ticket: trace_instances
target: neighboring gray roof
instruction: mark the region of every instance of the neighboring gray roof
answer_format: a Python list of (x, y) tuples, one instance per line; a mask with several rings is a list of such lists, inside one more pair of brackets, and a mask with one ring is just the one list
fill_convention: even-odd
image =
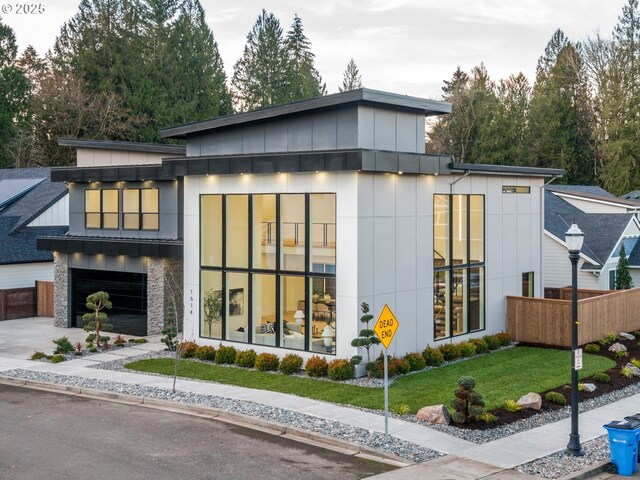
[(405, 110), (422, 112), (427, 116), (451, 113), (451, 104), (447, 102), (437, 101), (362, 88), (355, 90), (323, 96), (282, 105), (267, 107), (247, 112), (217, 117), (213, 119), (160, 129), (161, 138), (184, 138), (188, 134), (264, 120), (305, 112), (355, 103), (359, 103), (383, 106)]
[(633, 201), (636, 203), (640, 203), (640, 190), (634, 190), (632, 191), (627, 193), (617, 198)]
[(8, 169), (0, 170), (0, 182), (4, 180), (29, 179), (45, 179), (18, 197), (0, 211), (0, 264), (26, 263), (53, 260), (50, 252), (36, 250), (36, 238), (41, 235), (62, 235), (67, 231), (67, 227), (27, 227), (26, 225), (68, 193), (66, 185), (58, 183), (51, 183), (49, 179), (50, 173), (50, 168), (31, 168), (27, 169)]
[(564, 236), (574, 219), (578, 226), (584, 233), (584, 241), (582, 253), (599, 263), (591, 268), (587, 263), (583, 268), (599, 270), (609, 257), (620, 239), (625, 229), (633, 217), (632, 213), (615, 214), (603, 213), (586, 213), (575, 207), (553, 193), (551, 188), (545, 187), (545, 230), (563, 241)]
[(450, 164), (449, 168), (452, 170), (469, 171), (474, 171), (492, 174), (512, 174), (530, 176), (561, 176), (567, 172), (562, 169), (543, 168), (535, 167), (525, 167), (505, 165), (478, 164), (466, 163), (454, 163), (456, 162)]
[(82, 139), (58, 138), (58, 145), (80, 148), (100, 149), (143, 152), (150, 153), (164, 153), (172, 155), (186, 155), (186, 146), (184, 145), (142, 143), (134, 142), (100, 140)]
[(616, 197), (605, 190), (597, 186), (557, 185), (551, 185), (547, 188), (551, 191), (556, 191), (562, 194), (570, 195), (583, 198), (590, 200), (595, 200), (605, 202), (612, 202), (632, 208), (638, 208), (638, 202), (636, 202)]

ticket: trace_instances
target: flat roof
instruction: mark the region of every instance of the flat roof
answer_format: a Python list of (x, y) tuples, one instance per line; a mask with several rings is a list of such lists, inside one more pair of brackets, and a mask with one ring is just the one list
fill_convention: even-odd
[(239, 125), (294, 114), (355, 103), (377, 105), (424, 113), (425, 116), (430, 116), (451, 113), (451, 103), (362, 88), (355, 90), (318, 97), (282, 105), (272, 106), (246, 112), (217, 117), (213, 119), (160, 129), (161, 138), (184, 138), (189, 134), (226, 127)]
[(449, 167), (452, 170), (486, 173), (491, 174), (519, 175), (530, 176), (536, 176), (555, 177), (564, 175), (567, 172), (563, 169), (560, 169), (533, 167), (527, 167), (503, 165), (480, 164), (464, 163), (460, 163), (452, 162)]
[(115, 141), (87, 139), (63, 138), (58, 138), (58, 145), (63, 146), (67, 146), (79, 148), (112, 150), (167, 154), (176, 155), (186, 155), (186, 145), (180, 145), (143, 143), (124, 141)]

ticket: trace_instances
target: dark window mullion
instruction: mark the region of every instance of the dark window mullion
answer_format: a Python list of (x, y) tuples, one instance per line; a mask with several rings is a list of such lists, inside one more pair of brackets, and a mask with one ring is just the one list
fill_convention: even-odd
[(222, 195), (222, 213), (221, 217), (222, 225), (222, 257), (221, 261), (222, 281), (222, 319), (221, 326), (222, 330), (220, 335), (221, 339), (226, 339), (226, 304), (227, 291), (226, 286), (226, 271), (227, 259), (226, 250), (227, 244), (226, 199), (227, 199), (226, 195)]
[(248, 317), (247, 324), (248, 326), (247, 339), (248, 344), (252, 343), (252, 333), (254, 329), (253, 324), (253, 315), (252, 309), (253, 305), (252, 298), (252, 288), (253, 274), (251, 273), (253, 270), (253, 230), (254, 226), (253, 221), (253, 195), (248, 195), (248, 203), (247, 201), (248, 209), (248, 234), (249, 238), (248, 245), (248, 271), (246, 272), (247, 276), (247, 293), (248, 297), (247, 301), (248, 309), (247, 313)]
[[(310, 198), (310, 194), (306, 192), (305, 197), (305, 270), (305, 307), (309, 306), (309, 287), (311, 268), (310, 261), (311, 263), (311, 244), (312, 240), (311, 233)], [(310, 351), (310, 330), (309, 326), (310, 322), (309, 315), (305, 315), (305, 326), (304, 347), (305, 351)]]
[[(447, 294), (447, 305), (446, 305), (448, 316), (447, 324), (448, 324), (449, 337), (453, 336), (453, 274), (454, 270), (453, 259), (454, 255), (453, 248), (453, 227), (454, 215), (453, 211), (454, 207), (454, 194), (449, 194), (448, 211), (448, 217), (449, 236), (448, 240), (449, 246), (449, 253), (447, 261), (448, 265), (449, 288)], [(445, 279), (445, 290), (446, 288), (446, 277)], [(445, 321), (447, 315), (445, 313)]]

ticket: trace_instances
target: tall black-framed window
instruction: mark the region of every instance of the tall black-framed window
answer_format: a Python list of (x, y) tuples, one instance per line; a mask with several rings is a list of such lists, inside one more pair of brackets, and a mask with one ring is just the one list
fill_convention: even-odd
[(484, 250), (485, 238), (484, 195), (466, 195), (434, 194), (434, 201), (433, 239), (434, 293), (434, 339), (438, 340), (485, 329), (485, 257)]
[(200, 337), (334, 354), (336, 333), (336, 204), (334, 193), (268, 194), (201, 194), (200, 200)]

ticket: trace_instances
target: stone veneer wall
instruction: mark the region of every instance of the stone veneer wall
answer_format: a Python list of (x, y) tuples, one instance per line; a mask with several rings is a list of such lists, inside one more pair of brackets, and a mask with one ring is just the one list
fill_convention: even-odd
[(183, 317), (183, 298), (182, 294), (183, 280), (183, 264), (182, 260), (167, 259), (149, 257), (147, 263), (147, 335), (152, 335), (161, 333), (164, 323), (165, 313), (173, 295), (176, 302), (176, 317), (178, 321), (179, 330), (182, 330)]
[(54, 326), (64, 328), (68, 328), (68, 265), (67, 254), (57, 252), (53, 252), (54, 262)]

